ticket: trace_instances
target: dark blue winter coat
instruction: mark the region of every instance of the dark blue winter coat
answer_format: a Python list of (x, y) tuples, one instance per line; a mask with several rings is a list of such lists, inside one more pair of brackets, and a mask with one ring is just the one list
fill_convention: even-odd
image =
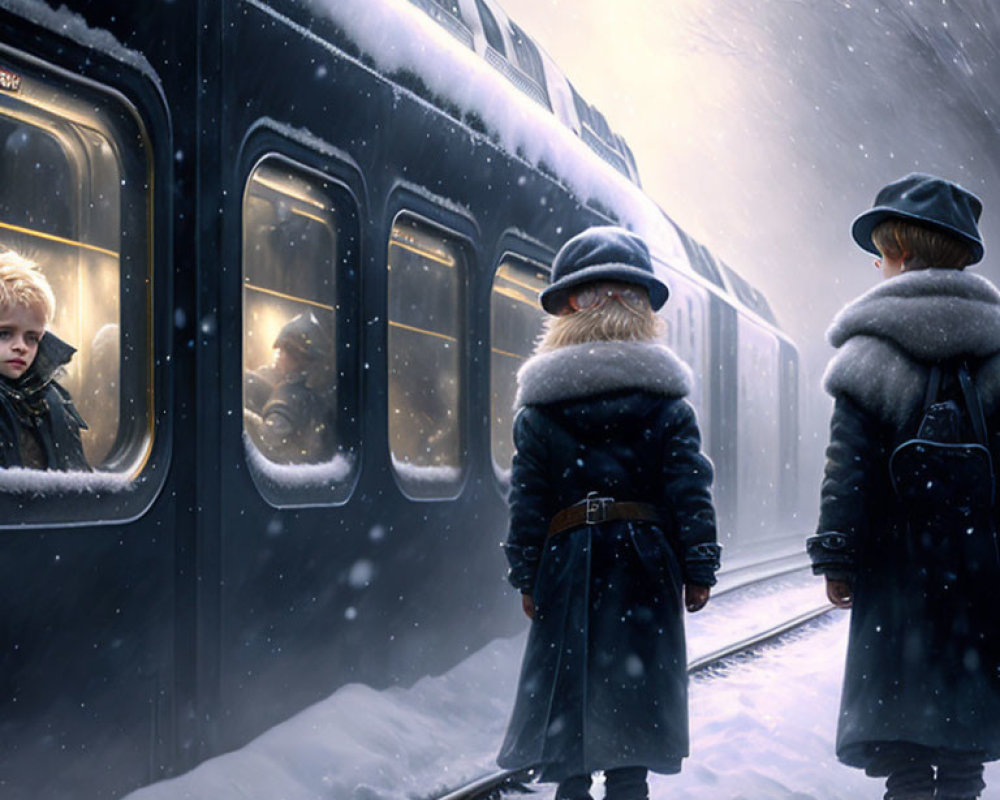
[[(865, 768), (884, 742), (909, 742), (930, 748), (981, 754), (983, 761), (1000, 758), (1000, 629), (996, 615), (1000, 568), (996, 550), (997, 509), (978, 512), (959, 521), (953, 508), (919, 514), (896, 498), (890, 482), (889, 457), (897, 445), (914, 436), (922, 414), (930, 366), (968, 359), (986, 410), (994, 466), (1000, 467), (1000, 293), (983, 277), (950, 270), (926, 270), (893, 277), (842, 310), (828, 336), (840, 350), (827, 371), (826, 387), (835, 399), (818, 531), (808, 544), (815, 571), (853, 582), (854, 594), (847, 662), (837, 740), (837, 756), (847, 764)], [(962, 399), (953, 377), (942, 385), (943, 398)]]
[[(684, 581), (712, 586), (719, 559), (711, 494), (712, 466), (700, 450), (700, 437), (693, 408), (683, 398), (689, 386), (687, 370), (668, 349), (645, 343), (602, 343), (565, 347), (531, 359), (519, 373), (519, 409), (514, 426), (516, 451), (511, 478), (510, 527), (507, 545), (511, 584), (533, 596), (537, 608), (524, 657), (515, 706), (498, 762), (505, 769), (542, 765), (541, 779), (553, 781), (602, 769), (640, 765), (662, 773), (675, 773), (688, 752), (687, 682), (682, 595)], [(572, 529), (546, 538), (553, 514), (583, 499), (591, 490), (616, 500), (650, 503), (662, 508), (667, 523), (617, 521)]]
[(35, 360), (21, 378), (15, 381), (0, 376), (0, 467), (26, 467), (21, 447), (22, 429), (31, 429), (35, 438), (45, 465), (32, 465), (52, 470), (73, 471), (89, 471), (80, 439), (80, 430), (86, 426), (73, 404), (67, 391), (55, 381), (55, 377), (63, 366), (69, 362), (75, 350), (49, 331), (41, 339)]

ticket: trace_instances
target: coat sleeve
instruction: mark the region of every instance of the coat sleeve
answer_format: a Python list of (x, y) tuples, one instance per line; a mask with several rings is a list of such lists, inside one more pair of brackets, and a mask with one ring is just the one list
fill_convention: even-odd
[(551, 515), (549, 509), (550, 486), (546, 469), (546, 442), (544, 434), (539, 428), (539, 420), (529, 407), (516, 414), (514, 425), (515, 454), (513, 458), (509, 499), (510, 517), (508, 536), (504, 548), (510, 567), (507, 577), (508, 581), (521, 592), (531, 593), (534, 588), (539, 563), (546, 538)]
[(672, 511), (675, 523), (674, 535), (679, 545), (685, 582), (706, 586), (715, 585), (715, 572), (719, 569), (721, 548), (717, 543), (716, 522), (711, 491), (714, 472), (711, 462), (701, 451), (701, 439), (694, 408), (685, 400), (676, 400), (669, 408), (664, 439), (666, 450), (663, 466), (663, 477), (664, 506)]
[(814, 573), (841, 580), (850, 580), (857, 568), (858, 545), (867, 534), (872, 502), (876, 501), (872, 487), (878, 477), (876, 471), (885, 468), (886, 456), (878, 423), (845, 395), (837, 395), (831, 421), (830, 442), (826, 452), (826, 465), (821, 491), (820, 516), (817, 533), (806, 541)]

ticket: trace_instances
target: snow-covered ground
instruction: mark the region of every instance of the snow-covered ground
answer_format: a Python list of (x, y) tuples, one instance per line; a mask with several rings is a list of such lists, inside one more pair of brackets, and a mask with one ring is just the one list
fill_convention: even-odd
[[(423, 679), (410, 688), (379, 691), (352, 684), (266, 733), (241, 750), (212, 759), (187, 774), (131, 793), (129, 800), (401, 800), (434, 797), (495, 769), (492, 759), (502, 737), (513, 695), (525, 639), (524, 635), (493, 642), (443, 676)], [(881, 783), (835, 762), (833, 743), (847, 632), (847, 615), (836, 611), (814, 627), (766, 649), (757, 658), (732, 666), (725, 674), (693, 679), (690, 693), (692, 753), (679, 776), (652, 776), (652, 800), (870, 800), (881, 797)], [(766, 586), (758, 586), (716, 597), (703, 612), (689, 617), (689, 655), (693, 658), (822, 603), (821, 582), (801, 573)], [(987, 782), (1000, 786), (1000, 769), (987, 768)], [(554, 787), (542, 786), (534, 798), (550, 800)], [(594, 790), (595, 799), (603, 794), (599, 783)]]

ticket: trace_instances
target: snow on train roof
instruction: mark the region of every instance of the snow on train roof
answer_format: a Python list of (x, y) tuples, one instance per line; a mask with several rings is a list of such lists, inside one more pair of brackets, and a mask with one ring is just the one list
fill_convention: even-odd
[[(585, 204), (589, 199), (615, 211), (623, 223), (644, 237), (659, 258), (674, 268), (692, 271), (676, 228), (648, 196), (590, 150), (585, 143), (548, 111), (512, 87), (506, 78), (473, 51), (465, 47), (408, 0), (300, 0), (313, 13), (330, 19), (386, 74), (406, 69), (417, 74), (434, 93), (465, 111), (478, 115), (506, 152), (523, 157), (535, 168), (544, 163)], [(273, 15), (263, 0), (250, 0)]]
[[(595, 154), (573, 132), (535, 102), (513, 89), (504, 77), (406, 0), (297, 0), (306, 8), (333, 21), (386, 73), (407, 68), (420, 76), (431, 90), (465, 110), (477, 113), (505, 151), (523, 158), (536, 168), (545, 163), (584, 204), (591, 200), (616, 212), (622, 223), (644, 237), (660, 261), (691, 274), (695, 274), (674, 223), (648, 196)], [(141, 72), (160, 87), (159, 75), (142, 53), (126, 47), (109, 31), (89, 26), (83, 16), (62, 6), (57, 11), (41, 0), (4, 0), (4, 8), (82, 45), (103, 52)], [(266, 0), (246, 0), (306, 35), (314, 35), (269, 7)], [(414, 26), (424, 35), (413, 36)]]
[(54, 9), (42, 0), (3, 0), (3, 8), (49, 30), (62, 35), (82, 45), (108, 54), (117, 60), (135, 68), (142, 72), (159, 86), (160, 82), (155, 70), (142, 53), (128, 48), (118, 41), (113, 34), (106, 30), (90, 27), (84, 17), (64, 6)]

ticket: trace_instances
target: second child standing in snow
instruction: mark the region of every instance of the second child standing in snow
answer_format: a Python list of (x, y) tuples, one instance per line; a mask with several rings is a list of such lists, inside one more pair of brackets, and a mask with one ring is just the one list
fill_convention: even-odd
[(1000, 758), (1000, 628), (996, 620), (996, 588), (999, 582), (995, 470), (1000, 464), (1000, 291), (985, 278), (962, 271), (984, 256), (978, 226), (981, 202), (960, 186), (929, 175), (911, 174), (880, 190), (874, 207), (854, 220), (853, 236), (863, 249), (876, 255), (885, 281), (841, 310), (827, 335), (838, 351), (825, 375), (825, 386), (835, 399), (818, 531), (808, 544), (815, 572), (825, 575), (828, 596), (837, 606), (853, 608), (837, 739), (838, 759), (887, 781), (886, 800), (973, 800), (983, 790), (983, 762)]
[(707, 602), (720, 556), (711, 494), (712, 466), (702, 452), (694, 410), (684, 398), (692, 383), (689, 369), (669, 349), (655, 342), (659, 323), (654, 313), (667, 300), (668, 287), (654, 275), (646, 243), (622, 228), (598, 227), (584, 231), (565, 244), (553, 262), (553, 283), (540, 295), (544, 309), (552, 315), (534, 356), (519, 370), (508, 535), (509, 581), (522, 592), (523, 608), (532, 621), (515, 706), (498, 762), (504, 768), (539, 767), (541, 781), (558, 781), (558, 800), (587, 800), (593, 771), (605, 771), (607, 800), (645, 800), (647, 771), (676, 774), (688, 752), (687, 681), (683, 610), (697, 611)]

